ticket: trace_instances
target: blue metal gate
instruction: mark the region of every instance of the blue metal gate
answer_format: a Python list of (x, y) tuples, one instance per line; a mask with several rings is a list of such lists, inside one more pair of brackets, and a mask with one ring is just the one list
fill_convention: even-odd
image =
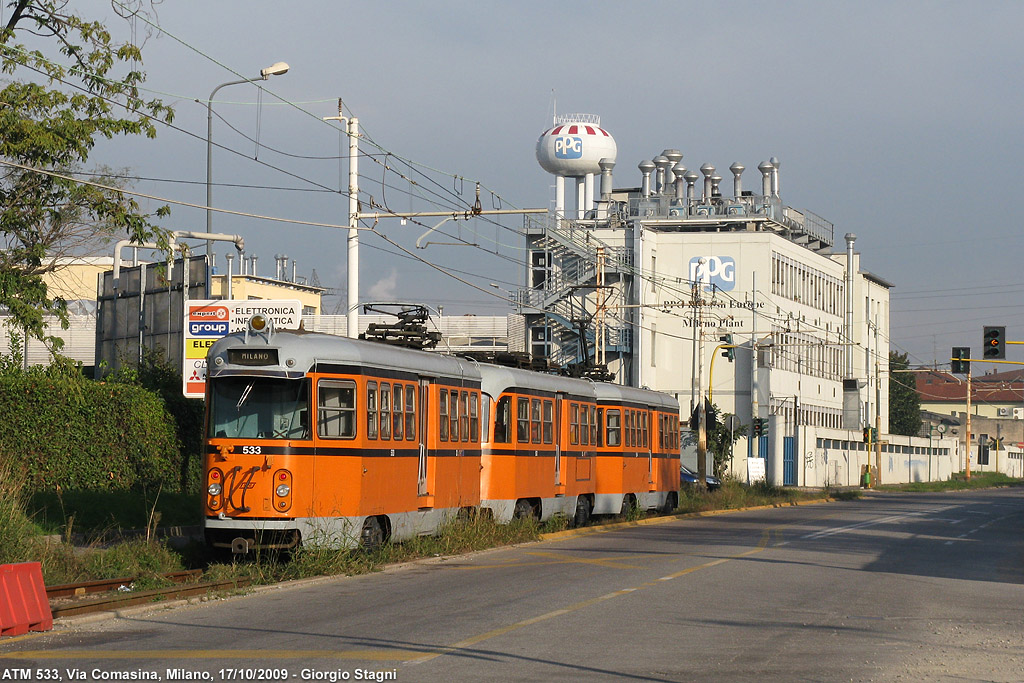
[(793, 486), (797, 484), (796, 477), (795, 438), (786, 436), (784, 440), (783, 477), (783, 485)]
[(768, 452), (768, 436), (762, 436), (757, 439), (758, 452), (756, 457), (763, 458), (767, 458)]

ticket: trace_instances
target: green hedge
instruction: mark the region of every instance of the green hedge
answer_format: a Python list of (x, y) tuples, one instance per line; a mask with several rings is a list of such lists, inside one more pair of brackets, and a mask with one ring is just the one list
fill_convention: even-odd
[(113, 382), (97, 382), (47, 369), (31, 369), (26, 372), (5, 372), (0, 375), (0, 459), (8, 463), (9, 469), (21, 477), (28, 493), (60, 489), (123, 490), (160, 485), (166, 490), (178, 491), (181, 487), (183, 461), (174, 423), (163, 402), (155, 393), (135, 385)]

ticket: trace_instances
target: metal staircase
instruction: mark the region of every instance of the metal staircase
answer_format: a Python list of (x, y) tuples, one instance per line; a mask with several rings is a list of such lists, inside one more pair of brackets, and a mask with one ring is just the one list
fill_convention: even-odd
[[(517, 302), (530, 328), (542, 323), (551, 327), (550, 360), (562, 366), (587, 360), (581, 357), (579, 339), (580, 321), (585, 322), (586, 348), (592, 347), (595, 333), (591, 320), (594, 314), (592, 301), (587, 309), (586, 295), (596, 289), (598, 247), (605, 247), (605, 279), (607, 284), (621, 283), (628, 276), (633, 254), (628, 248), (611, 246), (594, 237), (592, 230), (568, 219), (556, 219), (552, 213), (542, 217), (524, 216), (524, 228), (530, 253), (542, 251), (550, 255), (550, 266), (537, 286), (520, 290), (517, 295)], [(607, 328), (607, 350), (613, 353), (628, 352), (631, 336), (627, 325), (617, 322)]]

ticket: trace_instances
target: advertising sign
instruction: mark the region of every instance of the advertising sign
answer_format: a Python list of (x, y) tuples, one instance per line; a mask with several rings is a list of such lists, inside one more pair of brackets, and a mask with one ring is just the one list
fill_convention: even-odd
[(716, 289), (723, 291), (732, 291), (736, 285), (736, 264), (733, 258), (726, 256), (710, 256), (708, 257), (693, 257), (689, 263), (689, 280), (701, 282), (705, 291), (712, 291)]
[(207, 365), (206, 355), (216, 340), (230, 333), (244, 330), (250, 318), (257, 313), (272, 321), (275, 329), (298, 329), (301, 321), (302, 304), (297, 300), (190, 300), (185, 304), (183, 366), (183, 394), (190, 398), (204, 398)]

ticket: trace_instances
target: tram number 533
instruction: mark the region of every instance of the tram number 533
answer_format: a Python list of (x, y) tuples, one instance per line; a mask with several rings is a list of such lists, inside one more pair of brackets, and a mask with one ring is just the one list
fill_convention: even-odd
[(257, 445), (245, 445), (241, 447), (241, 453), (249, 455), (257, 455), (261, 454), (261, 446)]

